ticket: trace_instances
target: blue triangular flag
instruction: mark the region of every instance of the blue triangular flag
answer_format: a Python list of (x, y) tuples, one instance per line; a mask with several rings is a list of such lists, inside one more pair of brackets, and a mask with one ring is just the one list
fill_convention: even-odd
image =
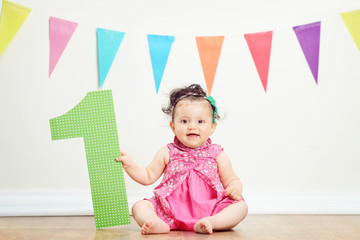
[(99, 75), (100, 83), (100, 88), (102, 88), (104, 82), (117, 52), (120, 45), (125, 34), (124, 32), (121, 32), (109, 30), (101, 28), (97, 28), (97, 34), (98, 56)]
[(171, 48), (173, 42), (174, 42), (175, 38), (174, 36), (170, 36), (152, 35), (148, 34), (148, 40), (150, 53), (152, 64), (153, 71), (156, 88), (156, 93), (158, 93), (158, 91), (163, 75), (168, 58)]

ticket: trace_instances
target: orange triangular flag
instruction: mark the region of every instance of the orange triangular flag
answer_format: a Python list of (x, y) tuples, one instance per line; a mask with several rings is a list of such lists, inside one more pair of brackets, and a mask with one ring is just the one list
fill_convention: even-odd
[(263, 86), (266, 93), (267, 88), (268, 76), (270, 56), (271, 51), (272, 37), (272, 31), (267, 31), (269, 32), (264, 32), (249, 34), (244, 34), (244, 36), (246, 40), (252, 56)]
[(224, 38), (224, 36), (215, 36), (211, 37), (196, 37), (196, 40), (200, 58), (205, 79), (209, 96), (211, 92), (214, 80), (218, 62)]

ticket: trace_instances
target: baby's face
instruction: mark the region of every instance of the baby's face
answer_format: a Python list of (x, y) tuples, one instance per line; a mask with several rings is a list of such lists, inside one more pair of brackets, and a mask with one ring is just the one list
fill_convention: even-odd
[(195, 148), (200, 146), (204, 144), (214, 131), (216, 127), (216, 123), (213, 123), (213, 111), (210, 104), (207, 100), (202, 101), (183, 99), (178, 102), (174, 110), (174, 117), (172, 122), (170, 122), (170, 126), (172, 130), (179, 140), (186, 146), (191, 148)]

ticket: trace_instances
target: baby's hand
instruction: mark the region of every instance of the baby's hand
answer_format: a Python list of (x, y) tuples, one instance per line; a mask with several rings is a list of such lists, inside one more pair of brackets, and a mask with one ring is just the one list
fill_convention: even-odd
[(228, 196), (234, 200), (240, 201), (242, 199), (242, 195), (240, 187), (235, 185), (236, 184), (231, 184), (226, 188), (225, 192), (225, 196)]
[(123, 151), (121, 151), (121, 156), (114, 159), (117, 161), (123, 162), (122, 163), (122, 165), (124, 169), (132, 167), (134, 164), (134, 162), (131, 157), (127, 152)]

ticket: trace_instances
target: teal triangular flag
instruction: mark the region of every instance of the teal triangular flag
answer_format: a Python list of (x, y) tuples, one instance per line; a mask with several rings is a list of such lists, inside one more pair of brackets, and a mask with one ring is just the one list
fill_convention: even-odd
[(125, 34), (126, 33), (122, 32), (115, 31), (99, 28), (97, 28), (97, 34), (98, 56), (99, 75), (100, 83), (100, 88), (102, 88), (102, 86), (105, 80), (119, 47)]
[(152, 35), (148, 34), (148, 40), (150, 53), (152, 64), (153, 71), (156, 88), (156, 93), (158, 93), (158, 91), (163, 75), (168, 58), (171, 48), (173, 42), (174, 42), (175, 38), (174, 36), (170, 36)]

